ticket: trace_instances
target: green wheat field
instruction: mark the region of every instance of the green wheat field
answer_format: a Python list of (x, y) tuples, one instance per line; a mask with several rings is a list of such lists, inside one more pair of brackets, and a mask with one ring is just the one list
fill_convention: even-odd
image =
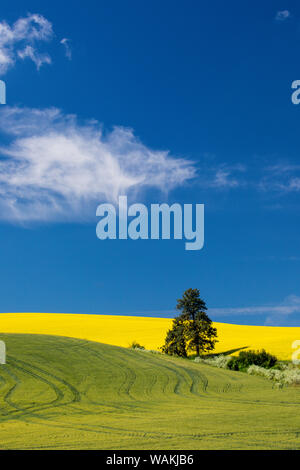
[(296, 387), (275, 388), (272, 382), (266, 379), (195, 363), (189, 360), (169, 357), (76, 339), (42, 335), (1, 334), (0, 339), (5, 341), (7, 348), (7, 364), (0, 366), (0, 449), (119, 449), (177, 450), (208, 449), (300, 449), (300, 390)]

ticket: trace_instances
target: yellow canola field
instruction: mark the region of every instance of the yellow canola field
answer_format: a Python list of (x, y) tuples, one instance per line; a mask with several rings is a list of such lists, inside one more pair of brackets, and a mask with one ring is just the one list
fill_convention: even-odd
[[(172, 319), (147, 317), (78, 314), (25, 313), (1, 313), (0, 318), (0, 333), (21, 333), (54, 335), (79, 338), (119, 346), (128, 347), (132, 341), (136, 341), (148, 349), (158, 349), (164, 342), (165, 335), (172, 323)], [(214, 351), (218, 353), (241, 348), (260, 349), (264, 348), (269, 352), (275, 354), (279, 359), (290, 360), (293, 352), (292, 343), (296, 340), (300, 340), (300, 327), (276, 327), (236, 325), (220, 323), (214, 324), (218, 331), (218, 342)]]

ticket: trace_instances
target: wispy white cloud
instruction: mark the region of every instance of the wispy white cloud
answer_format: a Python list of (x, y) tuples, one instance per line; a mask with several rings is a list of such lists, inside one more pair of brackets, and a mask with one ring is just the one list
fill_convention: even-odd
[(90, 121), (83, 123), (74, 115), (66, 115), (57, 108), (37, 109), (4, 106), (0, 108), (0, 131), (6, 135), (4, 140), (10, 143), (0, 146), (0, 219), (16, 221), (69, 220), (82, 220), (94, 216), (96, 205), (104, 201), (117, 201), (118, 195), (125, 194), (132, 197), (152, 187), (164, 191), (168, 191), (184, 184), (192, 179), (206, 191), (235, 190), (243, 187), (254, 190), (259, 189), (276, 193), (300, 191), (300, 165), (281, 163), (265, 168), (263, 177), (257, 175), (251, 180), (247, 169), (241, 164), (218, 164), (216, 160), (204, 158), (196, 164), (185, 158), (176, 158), (167, 151), (153, 150), (142, 143), (134, 134), (133, 130), (117, 126), (111, 132), (104, 132), (98, 121)]
[(18, 59), (30, 58), (36, 65), (39, 69), (44, 63), (51, 64), (51, 57), (46, 53), (41, 53), (38, 49), (38, 43), (50, 41), (53, 36), (52, 24), (45, 18), (41, 15), (37, 14), (29, 14), (25, 17), (20, 18), (11, 26), (5, 21), (0, 21), (0, 75), (4, 75), (11, 67), (13, 67)]
[(264, 175), (258, 185), (261, 190), (268, 191), (272, 191), (284, 193), (299, 192), (300, 190), (300, 165), (294, 165), (286, 163), (280, 163), (267, 167), (264, 171)]
[(47, 54), (43, 54), (39, 53), (31, 46), (27, 46), (22, 50), (18, 51), (18, 55), (21, 59), (30, 58), (35, 64), (38, 70), (39, 70), (42, 65), (45, 64), (51, 64), (51, 59), (49, 55)]
[(295, 295), (290, 295), (284, 299), (284, 301), (276, 305), (272, 305), (254, 306), (237, 308), (213, 308), (209, 309), (209, 312), (214, 318), (234, 316), (238, 317), (247, 316), (260, 316), (264, 317), (264, 324), (270, 326), (276, 326), (287, 325), (292, 314), (300, 314), (300, 297)]
[(11, 143), (0, 148), (1, 157), (0, 164), (0, 218), (22, 221), (35, 220), (76, 220), (94, 216), (96, 205), (103, 201), (116, 201), (119, 195), (135, 192), (151, 187), (166, 191), (182, 184), (196, 175), (196, 169), (192, 162), (182, 158), (175, 158), (166, 151), (152, 150), (139, 141), (130, 128), (116, 127), (110, 132), (104, 133), (99, 123), (94, 121), (81, 124), (75, 115), (64, 115), (60, 110), (53, 108), (44, 110), (12, 107), (3, 107), (0, 111), (0, 130), (8, 135)]
[(289, 317), (293, 314), (300, 314), (300, 297), (295, 295), (289, 295), (285, 300), (283, 305), (277, 307), (274, 311), (270, 311), (265, 321), (265, 325), (272, 326), (281, 326), (287, 325), (289, 321)]
[(64, 46), (65, 52), (66, 57), (70, 60), (72, 59), (72, 52), (70, 44), (70, 40), (68, 38), (64, 38), (59, 42)]
[[(300, 314), (300, 297), (295, 295), (290, 295), (284, 299), (282, 303), (268, 305), (244, 307), (226, 308), (209, 308), (208, 311), (209, 316), (216, 322), (221, 322), (230, 318), (230, 322), (234, 324), (234, 318), (236, 318), (238, 323), (240, 323), (241, 318), (256, 316), (261, 318), (260, 324), (264, 324), (266, 326), (288, 326), (292, 316), (293, 316), (293, 324), (295, 324), (295, 315)], [(154, 310), (131, 312), (126, 313), (130, 314), (148, 316), (162, 316), (174, 318), (178, 313), (175, 308), (171, 310)], [(298, 325), (300, 325), (300, 317), (299, 315)]]
[[(248, 188), (248, 190), (269, 193), (278, 196), (300, 192), (300, 165), (287, 162), (281, 162), (267, 166), (253, 167), (240, 164), (217, 163), (213, 158), (210, 162), (205, 157), (201, 163), (201, 170), (199, 178), (203, 187), (210, 189), (215, 189), (219, 190)], [(282, 206), (273, 204), (273, 209), (282, 208)]]
[(210, 186), (221, 189), (230, 189), (239, 187), (244, 185), (244, 182), (240, 175), (247, 170), (243, 165), (227, 166), (229, 165), (221, 165), (215, 169), (215, 176), (211, 179)]
[(282, 11), (278, 11), (275, 16), (275, 20), (279, 22), (282, 22), (288, 19), (291, 15), (290, 11), (286, 10), (280, 10)]
[(204, 153), (199, 156), (199, 166), (200, 168), (198, 178), (198, 183), (207, 190), (215, 190), (219, 191), (234, 190), (238, 188), (245, 187), (248, 183), (244, 176), (247, 170), (246, 165), (239, 163), (231, 164), (218, 160), (216, 156), (212, 154)]

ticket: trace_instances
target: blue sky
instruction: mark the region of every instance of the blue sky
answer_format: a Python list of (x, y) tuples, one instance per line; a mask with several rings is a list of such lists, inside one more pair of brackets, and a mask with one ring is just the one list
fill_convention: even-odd
[[(0, 107), (0, 287), (2, 312), (32, 311), (173, 316), (177, 298), (189, 287), (199, 287), (213, 320), (245, 324), (300, 326), (300, 245), (299, 238), (300, 172), (299, 139), (300, 107), (291, 103), (292, 82), (300, 78), (300, 5), (295, 1), (167, 1), (57, 1), (45, 2), (12, 0), (1, 4), (0, 33), (0, 77), (7, 85), (7, 104)], [(99, 240), (96, 236), (96, 208), (99, 203), (110, 201), (119, 194), (127, 194), (133, 203), (205, 203), (205, 245), (201, 251), (185, 251), (183, 240)]]

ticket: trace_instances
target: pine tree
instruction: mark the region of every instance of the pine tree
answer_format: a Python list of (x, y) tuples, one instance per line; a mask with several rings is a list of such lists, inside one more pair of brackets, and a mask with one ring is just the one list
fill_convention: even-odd
[(212, 322), (206, 312), (207, 308), (204, 300), (200, 298), (200, 293), (198, 289), (187, 289), (184, 293), (181, 299), (177, 300), (177, 309), (182, 311), (181, 315), (177, 316), (173, 321), (172, 329), (168, 331), (162, 351), (168, 354), (175, 354), (186, 358), (188, 350), (195, 351), (198, 356), (201, 353), (213, 350), (215, 346), (217, 335), (217, 330), (212, 326)]
[(184, 321), (179, 317), (175, 317), (172, 325), (172, 329), (168, 331), (166, 337), (164, 346), (161, 348), (164, 353), (171, 355), (177, 355), (183, 357), (187, 357), (187, 350), (185, 336), (184, 332), (186, 327)]

